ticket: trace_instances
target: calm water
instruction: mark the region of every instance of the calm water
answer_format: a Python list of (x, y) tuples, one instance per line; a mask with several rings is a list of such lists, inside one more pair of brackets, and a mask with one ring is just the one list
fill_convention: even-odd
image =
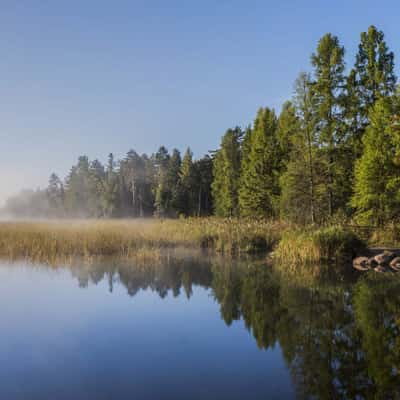
[(223, 262), (206, 258), (191, 258), (184, 261), (168, 260), (161, 266), (138, 267), (104, 262), (89, 266), (81, 265), (55, 268), (3, 263), (0, 267), (0, 399), (184, 399), (399, 398), (400, 338), (400, 280), (374, 275), (312, 279), (304, 286), (304, 279), (283, 277), (276, 269), (253, 261)]

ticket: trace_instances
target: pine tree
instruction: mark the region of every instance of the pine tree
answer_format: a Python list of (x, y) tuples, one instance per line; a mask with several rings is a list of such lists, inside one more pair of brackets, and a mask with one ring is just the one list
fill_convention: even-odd
[(120, 203), (118, 193), (119, 193), (118, 180), (118, 173), (115, 169), (114, 155), (111, 152), (108, 157), (108, 161), (106, 171), (105, 173), (104, 186), (102, 197), (102, 204), (103, 214), (108, 217), (112, 217), (117, 216), (120, 208)]
[(90, 163), (89, 168), (88, 185), (89, 197), (88, 206), (89, 212), (89, 216), (94, 217), (99, 217), (103, 216), (103, 201), (105, 178), (105, 172), (104, 167), (99, 160), (95, 160)]
[(281, 194), (280, 204), (281, 208), (281, 216), (287, 219), (302, 223), (314, 223), (320, 214), (317, 199), (317, 189), (319, 182), (317, 175), (317, 156), (317, 147), (315, 112), (314, 95), (312, 89), (311, 77), (305, 73), (301, 73), (295, 84), (295, 93), (293, 101), (293, 107), (297, 118), (293, 122), (292, 133), (290, 137), (290, 150), (289, 159), (286, 165), (286, 169), (280, 178)]
[(61, 217), (65, 215), (65, 205), (64, 186), (59, 177), (55, 173), (51, 173), (49, 180), (49, 183), (46, 191), (48, 202), (50, 216), (57, 217), (55, 216)]
[(288, 101), (284, 103), (278, 119), (277, 130), (277, 141), (279, 145), (280, 156), (281, 166), (281, 174), (285, 168), (291, 154), (293, 146), (293, 137), (298, 134), (299, 128), (299, 120), (296, 114), (296, 110), (292, 102)]
[(367, 32), (361, 33), (361, 39), (354, 69), (356, 74), (356, 83), (360, 101), (359, 106), (359, 110), (362, 122), (367, 124), (369, 110), (379, 98), (389, 96), (394, 93), (396, 85), (396, 77), (394, 71), (394, 54), (388, 50), (384, 37), (384, 33), (380, 31), (374, 26), (370, 26)]
[(213, 208), (212, 195), (212, 191), (211, 187), (213, 180), (213, 163), (212, 158), (207, 155), (198, 160), (194, 163), (195, 175), (196, 176), (195, 180), (197, 188), (198, 197), (197, 210), (197, 216), (204, 216), (211, 215)]
[(179, 206), (179, 175), (182, 162), (181, 157), (179, 150), (174, 149), (169, 160), (166, 174), (165, 179), (165, 183), (164, 187), (167, 192), (164, 195), (166, 199), (166, 211), (169, 216), (176, 216), (176, 211)]
[(346, 120), (349, 139), (355, 161), (362, 154), (362, 137), (369, 122), (368, 114), (370, 109), (380, 97), (384, 97), (392, 95), (395, 91), (396, 83), (397, 79), (394, 72), (394, 53), (390, 52), (384, 40), (384, 33), (380, 31), (374, 26), (370, 26), (367, 32), (361, 33), (361, 38), (355, 64), (347, 79), (346, 89), (347, 93), (345, 118)]
[(181, 166), (179, 174), (178, 199), (179, 208), (177, 209), (178, 213), (186, 216), (195, 215), (196, 213), (196, 191), (194, 190), (195, 186), (195, 173), (193, 161), (193, 154), (189, 147), (187, 149), (182, 160)]
[(79, 217), (86, 217), (90, 216), (90, 211), (89, 170), (89, 160), (87, 156), (79, 156), (77, 165), (72, 167), (66, 180), (65, 193), (65, 202), (67, 211), (70, 216)]
[(239, 212), (239, 205), (238, 196), (241, 156), (241, 139), (243, 134), (240, 128), (236, 128), (227, 130), (222, 139), (220, 148), (215, 155), (214, 161), (213, 172), (214, 180), (212, 186), (215, 209), (216, 214), (220, 216), (237, 216)]
[(268, 108), (260, 108), (256, 117), (249, 144), (249, 152), (242, 164), (239, 195), (240, 213), (243, 216), (258, 216), (269, 217), (273, 216), (276, 209), (279, 193), (279, 149), (276, 135), (277, 123), (277, 119), (274, 111)]
[(159, 217), (164, 217), (168, 216), (168, 213), (170, 197), (167, 185), (166, 184), (168, 167), (170, 159), (169, 153), (165, 147), (161, 146), (158, 151), (155, 155), (154, 159), (156, 170), (156, 179), (155, 202), (155, 215)]
[(343, 182), (343, 169), (340, 162), (342, 159), (340, 153), (344, 138), (345, 132), (343, 125), (344, 85), (344, 77), (343, 72), (345, 67), (344, 60), (344, 48), (340, 46), (338, 38), (328, 33), (321, 38), (318, 44), (316, 53), (312, 55), (311, 60), (314, 70), (313, 95), (315, 98), (316, 127), (321, 151), (325, 164), (325, 173), (326, 183), (325, 188), (328, 207), (327, 213), (330, 218), (335, 212), (347, 202), (346, 194), (342, 188), (349, 188), (350, 182)]
[(355, 192), (352, 198), (352, 204), (356, 211), (356, 218), (363, 223), (371, 223), (381, 225), (385, 222), (400, 218), (400, 129), (398, 116), (400, 111), (398, 99), (381, 98), (370, 111), (370, 122), (363, 139), (364, 148), (362, 156), (356, 163), (355, 176)]

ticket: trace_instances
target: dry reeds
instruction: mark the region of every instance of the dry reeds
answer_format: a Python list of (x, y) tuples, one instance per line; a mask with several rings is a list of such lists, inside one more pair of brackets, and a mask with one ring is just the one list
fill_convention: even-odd
[(212, 218), (194, 218), (175, 220), (86, 220), (82, 221), (74, 220), (27, 222), (6, 222), (0, 223), (0, 256), (11, 259), (24, 258), (36, 261), (52, 263), (56, 258), (106, 256), (116, 256), (128, 258), (142, 258), (157, 255), (161, 250), (181, 247), (188, 248), (202, 248), (211, 249), (226, 254), (249, 252), (271, 249), (279, 240), (285, 226), (278, 223), (264, 221)]

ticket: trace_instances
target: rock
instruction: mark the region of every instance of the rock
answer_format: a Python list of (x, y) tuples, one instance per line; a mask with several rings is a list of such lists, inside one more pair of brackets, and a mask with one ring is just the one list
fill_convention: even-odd
[(361, 257), (355, 257), (357, 258), (353, 259), (353, 265), (369, 266), (369, 258), (364, 256), (359, 256)]
[(361, 257), (356, 257), (353, 261), (353, 267), (358, 270), (362, 271), (366, 271), (370, 269), (370, 261), (368, 257), (363, 257), (363, 256)]
[(375, 261), (374, 257), (370, 258), (369, 259), (369, 265), (372, 269), (373, 268), (377, 266), (378, 266), (378, 264), (376, 260)]
[(374, 271), (382, 273), (389, 271), (389, 269), (385, 266), (381, 264), (379, 265), (378, 266), (374, 268)]
[(365, 266), (358, 264), (353, 264), (353, 268), (354, 268), (360, 271), (367, 271), (371, 269), (371, 267), (369, 266)]
[(384, 251), (384, 252), (375, 256), (374, 259), (379, 265), (389, 264), (395, 257), (397, 255), (393, 252), (389, 251)]
[(398, 256), (394, 258), (390, 263), (391, 264), (389, 264), (392, 269), (397, 272), (400, 271), (400, 257)]

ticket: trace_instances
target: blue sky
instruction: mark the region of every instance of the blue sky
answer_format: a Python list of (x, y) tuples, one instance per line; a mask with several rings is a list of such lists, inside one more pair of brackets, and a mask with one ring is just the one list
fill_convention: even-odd
[(189, 1), (111, 1), (77, 0), (1, 1), (0, 26), (0, 47), (2, 55), (0, 65), (0, 134), (2, 153), (0, 160), (0, 203), (5, 197), (21, 188), (43, 186), (52, 170), (64, 177), (80, 153), (104, 160), (110, 151), (120, 158), (130, 149), (151, 153), (161, 144), (182, 149), (190, 145), (196, 156), (216, 148), (223, 133), (229, 126), (250, 124), (258, 107), (267, 105), (279, 109), (282, 103), (291, 96), (294, 81), (300, 71), (310, 69), (309, 60), (319, 38), (328, 31), (336, 34), (346, 48), (348, 66), (352, 65), (361, 32), (373, 24), (384, 31), (389, 47), (400, 57), (400, 3), (396, 1), (310, 1)]

